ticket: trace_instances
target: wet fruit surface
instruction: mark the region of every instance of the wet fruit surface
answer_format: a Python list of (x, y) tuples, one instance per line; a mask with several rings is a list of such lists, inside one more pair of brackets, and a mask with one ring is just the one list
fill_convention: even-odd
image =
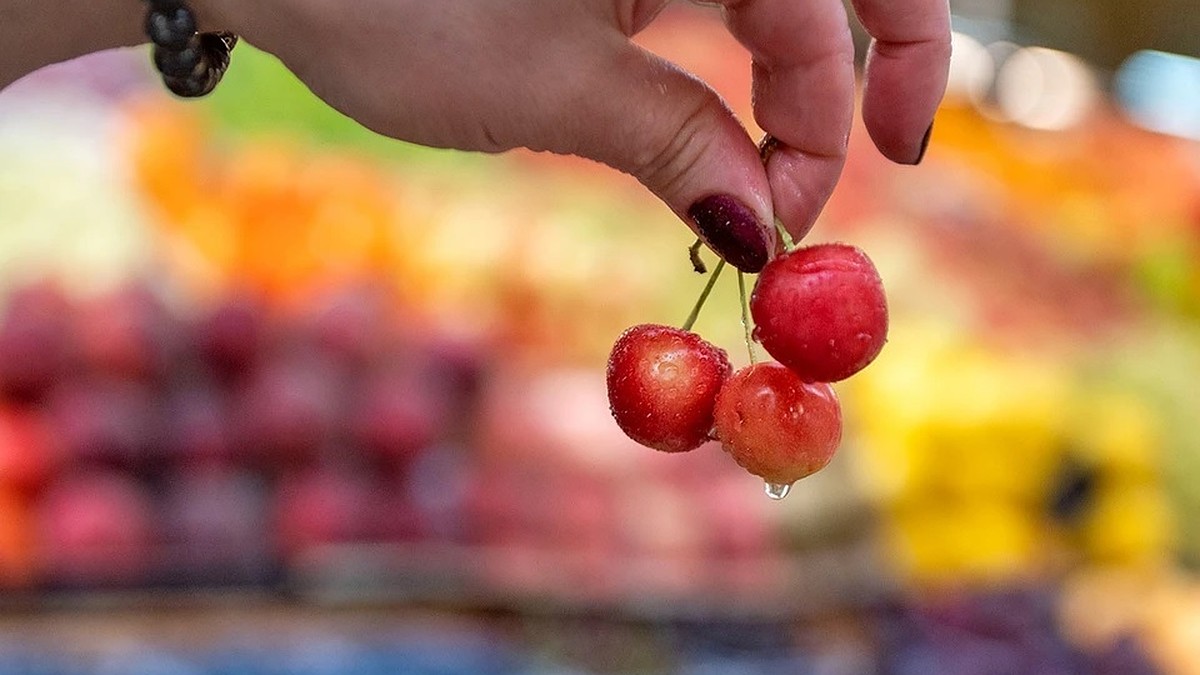
[(745, 469), (770, 484), (785, 486), (820, 470), (831, 460), (841, 440), (842, 418), (839, 401), (831, 386), (823, 383), (805, 383), (785, 366), (768, 362), (753, 365), (737, 372), (728, 380), (718, 395), (714, 414), (716, 433), (726, 451)]
[(619, 426), (632, 439), (651, 448), (667, 452), (680, 452), (694, 449), (707, 440), (712, 427), (713, 409), (718, 391), (732, 369), (726, 353), (691, 332), (667, 326), (643, 324), (629, 329), (616, 342), (608, 363), (607, 380), (610, 408)]
[(822, 244), (798, 249), (779, 257), (766, 266), (759, 278), (750, 302), (750, 308), (756, 327), (755, 336), (770, 355), (808, 382), (836, 382), (846, 379), (868, 365), (879, 354), (887, 338), (888, 314), (886, 298), (880, 277), (874, 266), (861, 250), (844, 244)]

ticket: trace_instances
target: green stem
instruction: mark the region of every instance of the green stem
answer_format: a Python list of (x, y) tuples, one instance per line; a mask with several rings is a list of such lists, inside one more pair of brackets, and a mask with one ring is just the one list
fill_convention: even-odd
[(707, 282), (691, 312), (682, 327), (683, 330), (690, 331), (694, 325), (702, 308), (711, 292), (717, 279), (725, 266), (725, 262), (722, 258), (717, 264)]
[(739, 271), (738, 276), (738, 284), (741, 303), (741, 315), (745, 341), (751, 365), (757, 363), (756, 355), (753, 346), (752, 327), (748, 309), (745, 281), (743, 272)]
[(790, 252), (794, 251), (797, 247), (797, 244), (779, 219), (775, 219), (775, 226), (780, 238), (784, 245), (785, 251)]

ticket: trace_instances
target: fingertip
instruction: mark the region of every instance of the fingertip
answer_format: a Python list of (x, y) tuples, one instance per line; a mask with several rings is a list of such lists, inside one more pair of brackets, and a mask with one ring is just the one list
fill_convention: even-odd
[(931, 140), (934, 127), (934, 122), (931, 122), (924, 135), (920, 145), (918, 154), (912, 164), (917, 165), (921, 164), (926, 154)]
[(862, 117), (869, 134), (880, 153), (893, 162), (908, 165), (918, 165), (923, 159), (931, 137), (934, 117), (944, 94), (948, 75), (948, 56), (936, 41), (899, 45), (877, 42), (872, 47), (868, 58), (864, 82)]
[(776, 216), (795, 241), (799, 242), (810, 232), (837, 184), (845, 162), (845, 155), (814, 155), (777, 143), (766, 162), (767, 173), (772, 189), (772, 198)]

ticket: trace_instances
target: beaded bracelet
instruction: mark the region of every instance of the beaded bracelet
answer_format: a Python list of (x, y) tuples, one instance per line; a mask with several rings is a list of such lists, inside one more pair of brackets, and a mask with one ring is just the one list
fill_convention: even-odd
[(145, 24), (146, 33), (153, 45), (153, 61), (167, 88), (178, 97), (204, 97), (217, 86), (229, 65), (231, 52), (238, 40), (236, 35), (225, 32), (197, 33), (195, 16), (182, 0), (146, 0), (149, 7)]

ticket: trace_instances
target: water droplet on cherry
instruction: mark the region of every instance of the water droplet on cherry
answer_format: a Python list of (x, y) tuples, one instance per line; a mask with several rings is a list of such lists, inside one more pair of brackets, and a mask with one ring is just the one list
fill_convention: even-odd
[(764, 487), (766, 495), (771, 499), (777, 501), (781, 500), (787, 497), (791, 489), (791, 484), (785, 484), (765, 483)]

